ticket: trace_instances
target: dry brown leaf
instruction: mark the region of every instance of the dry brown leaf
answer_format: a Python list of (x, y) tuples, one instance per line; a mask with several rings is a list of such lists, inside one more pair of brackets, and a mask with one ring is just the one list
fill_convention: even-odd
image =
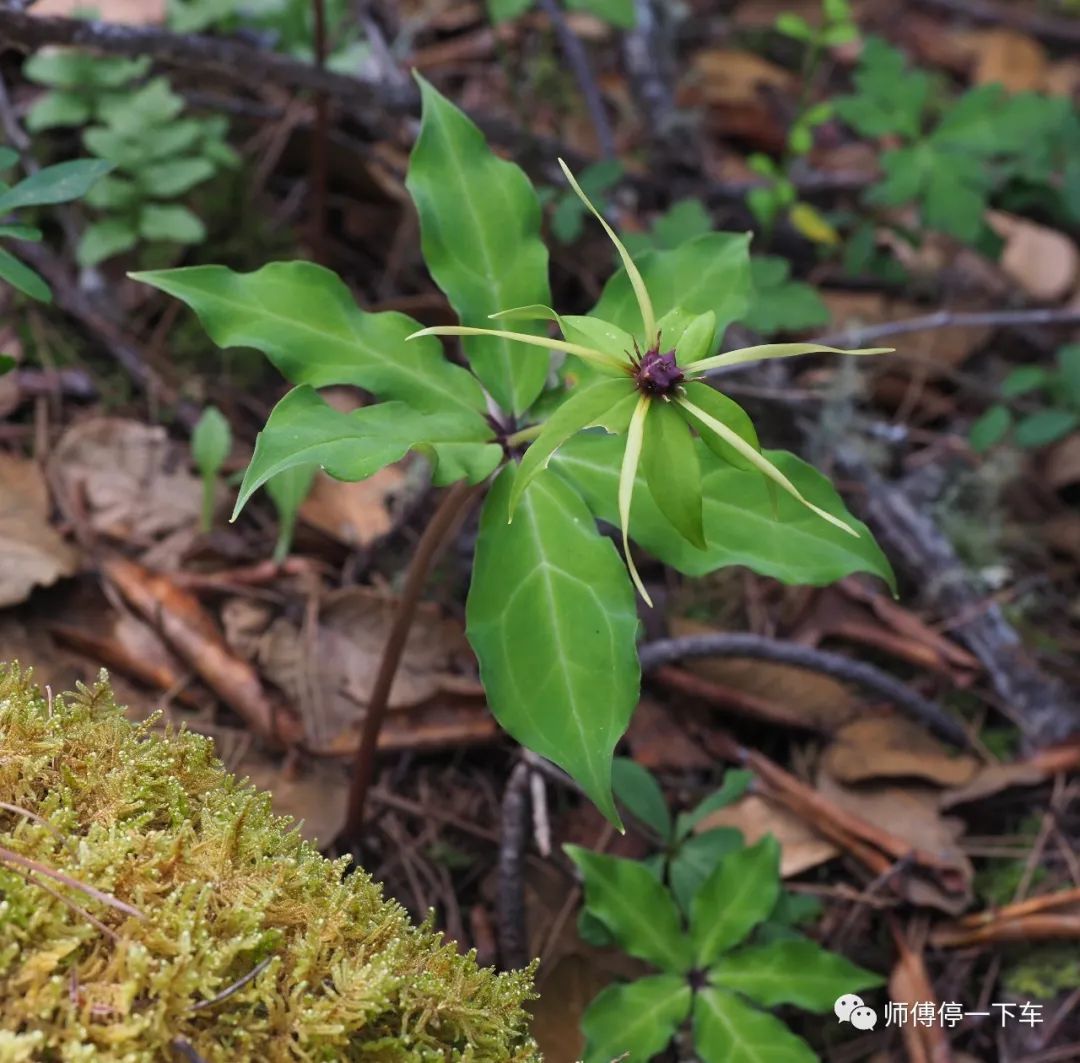
[(1039, 785), (1047, 779), (1047, 772), (1038, 765), (1028, 762), (986, 764), (967, 783), (943, 792), (938, 805), (944, 810), (983, 799), (1010, 788), (1019, 786), (1023, 787)]
[(72, 426), (64, 434), (50, 458), (49, 475), (72, 512), (86, 512), (91, 528), (100, 535), (147, 546), (158, 538), (198, 521), (203, 493), (199, 479), (188, 471), (188, 448), (169, 439), (163, 427), (117, 418), (93, 418)]
[[(1080, 562), (1080, 513), (1073, 511), (1054, 515), (1039, 524), (1039, 534), (1052, 550)], [(1080, 468), (1078, 468), (1078, 479), (1080, 479)]]
[(8, 606), (24, 601), (35, 586), (47, 586), (77, 570), (78, 555), (48, 523), (49, 502), (48, 491), (40, 468), (35, 462), (6, 454), (0, 454), (0, 606)]
[[(315, 629), (285, 617), (274, 617), (265, 607), (242, 598), (228, 601), (222, 612), (227, 641), (240, 653), (256, 660), (264, 674), (287, 695), (302, 716), (310, 749), (331, 749), (341, 734), (352, 729), (363, 718), (398, 600), (356, 586), (330, 593), (320, 604)], [(435, 606), (423, 606), (418, 610), (390, 694), (389, 707), (399, 709), (419, 705), (441, 692), (476, 693), (481, 689), (471, 675), (461, 673), (472, 669), (472, 659), (459, 624), (444, 618)]]
[(967, 754), (955, 754), (912, 721), (895, 714), (857, 719), (845, 725), (836, 732), (822, 759), (822, 768), (834, 779), (843, 783), (855, 783), (884, 778), (917, 778), (943, 786), (959, 787), (970, 781), (980, 767), (975, 758)]
[(894, 836), (910, 843), (911, 847), (935, 855), (942, 865), (933, 879), (919, 869), (906, 872), (898, 878), (897, 884), (906, 898), (914, 903), (936, 908), (954, 915), (966, 909), (971, 899), (972, 865), (957, 842), (964, 830), (963, 820), (953, 817), (943, 817), (939, 811), (940, 792), (936, 787), (920, 784), (901, 786), (882, 784), (845, 785), (834, 780), (825, 770), (818, 772), (817, 788), (821, 795), (846, 811)]
[(1045, 461), (1045, 474), (1046, 482), (1057, 491), (1080, 482), (1080, 432), (1074, 432), (1054, 445), (1047, 453)]
[(634, 759), (649, 770), (691, 770), (712, 768), (713, 760), (676, 717), (671, 704), (646, 697), (642, 698), (634, 713), (625, 737)]
[[(830, 732), (854, 716), (858, 706), (857, 699), (845, 685), (827, 676), (790, 666), (766, 661), (729, 658), (719, 659), (695, 658), (684, 663), (686, 669), (722, 684), (765, 699), (805, 718), (810, 729)], [(680, 636), (714, 632), (713, 627), (679, 617), (671, 623), (672, 635)]]
[(1005, 243), (1000, 262), (1002, 268), (1009, 277), (1034, 299), (1049, 302), (1061, 299), (1073, 289), (1080, 266), (1080, 254), (1072, 240), (1058, 231), (1017, 216), (998, 211), (989, 211), (986, 216), (989, 224)]
[(1001, 27), (971, 34), (970, 39), (975, 51), (975, 61), (972, 77), (975, 84), (999, 83), (1011, 92), (1037, 91), (1043, 88), (1048, 66), (1047, 53), (1040, 43), (1028, 35), (1012, 29)]
[(1044, 77), (1043, 89), (1048, 95), (1070, 98), (1075, 98), (1080, 92), (1080, 60), (1069, 58), (1050, 64)]
[(800, 818), (781, 804), (755, 794), (750, 794), (731, 805), (710, 814), (700, 821), (696, 829), (698, 833), (718, 827), (734, 827), (741, 831), (747, 844), (753, 844), (767, 834), (773, 835), (781, 846), (781, 875), (789, 878), (838, 856), (839, 851), (832, 843), (814, 831)]
[(156, 25), (164, 22), (167, 8), (166, 0), (94, 0), (92, 6), (83, 0), (41, 0), (35, 6), (35, 14), (42, 15), (75, 17), (91, 6), (95, 16), (106, 22), (136, 25)]

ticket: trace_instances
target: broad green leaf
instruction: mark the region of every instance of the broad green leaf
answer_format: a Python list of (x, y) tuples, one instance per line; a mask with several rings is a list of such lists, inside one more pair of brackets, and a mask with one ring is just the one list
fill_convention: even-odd
[(1028, 415), (1017, 422), (1015, 430), (1015, 439), (1018, 446), (1028, 449), (1045, 446), (1064, 437), (1080, 425), (1080, 413), (1067, 409), (1049, 409)]
[(724, 953), (743, 941), (756, 926), (766, 919), (775, 906), (780, 890), (779, 846), (775, 838), (768, 834), (754, 845), (727, 855), (702, 885), (692, 902), (690, 928), (695, 947), (695, 958), (698, 966), (711, 966)]
[[(876, 574), (894, 588), (895, 580), (891, 567), (865, 525), (851, 517), (829, 482), (810, 466), (784, 451), (764, 452), (809, 500), (840, 517), (859, 532), (859, 538), (851, 537), (813, 514), (782, 491), (773, 499), (764, 476), (723, 465), (699, 441), (698, 454), (702, 467), (703, 514), (707, 550), (698, 550), (673, 532), (645, 487), (643, 474), (635, 485), (630, 527), (633, 539), (666, 564), (689, 576), (699, 576), (729, 565), (740, 565), (790, 584), (826, 585), (858, 571)], [(569, 440), (552, 459), (550, 468), (573, 484), (599, 519), (618, 526), (618, 471), (624, 442), (618, 438), (588, 432)]]
[(683, 911), (689, 913), (694, 897), (704, 882), (717, 866), (720, 860), (743, 846), (743, 836), (736, 828), (720, 827), (688, 838), (680, 844), (675, 855), (670, 862), (668, 875), (672, 892)]
[(151, 61), (149, 57), (130, 59), (115, 57), (94, 57), (70, 50), (42, 50), (29, 57), (23, 65), (22, 72), (27, 78), (35, 83), (85, 92), (90, 85), (99, 88), (117, 88), (145, 74), (150, 69)]
[(104, 102), (99, 111), (101, 117), (115, 132), (126, 135), (138, 134), (147, 129), (166, 126), (179, 116), (184, 107), (184, 100), (172, 90), (167, 79), (159, 76), (134, 91), (115, 95)]
[(465, 370), (446, 361), (435, 338), (405, 339), (418, 329), (415, 321), (400, 313), (368, 313), (358, 309), (348, 288), (333, 272), (308, 262), (271, 263), (252, 273), (235, 273), (223, 266), (202, 266), (143, 273), (132, 276), (186, 302), (197, 314), (213, 341), (222, 347), (247, 346), (261, 350), (292, 383), (321, 387), (344, 384), (359, 386), (384, 399), (397, 399), (420, 411), (469, 413), (483, 423), (485, 396), (473, 377)]
[(176, 204), (164, 205), (150, 204), (143, 207), (139, 216), (139, 230), (141, 235), (148, 240), (160, 240), (186, 244), (199, 242), (205, 238), (206, 230), (201, 220), (189, 208)]
[(1001, 394), (1007, 397), (1017, 397), (1043, 387), (1049, 381), (1049, 375), (1046, 369), (1040, 366), (1025, 366), (1016, 369), (1009, 373), (1001, 383)]
[(318, 465), (338, 480), (360, 481), (403, 456), (411, 449), (439, 442), (469, 442), (476, 438), (470, 434), (487, 427), (471, 417), (421, 413), (399, 402), (385, 402), (346, 413), (333, 409), (311, 386), (294, 387), (274, 408), (256, 442), (255, 451), (239, 491), (234, 516), (239, 513), (254, 492), (272, 478), (292, 467)]
[(781, 332), (820, 327), (828, 324), (831, 315), (814, 287), (808, 284), (790, 279), (790, 266), (786, 259), (779, 256), (756, 255), (751, 258), (751, 270), (753, 289), (748, 310), (740, 319), (748, 328), (765, 335)]
[(694, 1047), (704, 1063), (818, 1063), (818, 1058), (805, 1041), (795, 1035), (778, 1019), (749, 1005), (733, 993), (714, 987), (707, 987), (696, 994), (693, 1007)]
[(837, 997), (884, 984), (883, 977), (853, 964), (840, 954), (825, 950), (809, 939), (793, 937), (762, 946), (745, 949), (725, 957), (709, 972), (710, 985), (738, 992), (767, 1007), (788, 1004), (819, 1013), (831, 1012)]
[(657, 506), (678, 532), (693, 545), (703, 550), (707, 548), (703, 528), (701, 490), (701, 471), (693, 438), (686, 422), (675, 407), (666, 402), (653, 400), (646, 418), (641, 465), (647, 485)]
[(969, 431), (969, 442), (974, 450), (981, 453), (987, 451), (1003, 439), (1012, 425), (1012, 415), (1005, 405), (996, 404), (987, 409), (972, 425)]
[(540, 434), (527, 450), (517, 470), (510, 497), (509, 510), (512, 517), (522, 493), (534, 477), (546, 467), (551, 457), (564, 442), (583, 428), (595, 424), (603, 414), (627, 398), (637, 393), (634, 384), (629, 378), (606, 379), (574, 389), (546, 421)]
[(729, 806), (742, 797), (753, 781), (753, 773), (742, 769), (728, 769), (725, 773), (721, 786), (713, 793), (704, 799), (691, 811), (679, 814), (676, 821), (676, 837), (684, 838), (707, 816), (713, 812)]
[(654, 776), (645, 768), (633, 760), (625, 757), (616, 757), (613, 763), (613, 788), (616, 799), (639, 820), (654, 831), (662, 840), (667, 841), (671, 835), (672, 821), (663, 792)]
[(12, 168), (19, 160), (20, 156), (18, 152), (12, 148), (5, 146), (0, 146), (0, 172), (6, 171)]
[(619, 823), (611, 792), (612, 751), (626, 728), (639, 696), (639, 671), (635, 643), (638, 621), (633, 591), (625, 567), (613, 544), (599, 533), (586, 505), (566, 482), (548, 471), (540, 473), (521, 497), (512, 525), (508, 523), (508, 503), (514, 470), (504, 468), (488, 496), (483, 510), (466, 613), (468, 638), (477, 656), (490, 707), (501, 725), (521, 743), (564, 768), (611, 821)]
[[(690, 382), (685, 386), (687, 398), (706, 413), (720, 421), (760, 453), (761, 447), (753, 421), (740, 405), (717, 389), (700, 382)], [(744, 456), (691, 413), (682, 409), (681, 414), (698, 432), (705, 446), (724, 462), (742, 470), (754, 470), (752, 466)]]
[(17, 368), (18, 363), (12, 356), (5, 354), (0, 354), (0, 377)]
[(636, 23), (636, 18), (633, 0), (566, 0), (566, 5), (569, 9), (583, 11), (593, 15), (605, 22), (623, 29), (632, 29)]
[[(750, 292), (749, 256), (749, 234), (709, 233), (672, 250), (647, 252), (637, 257), (636, 262), (651, 296), (658, 320), (678, 306), (691, 314), (701, 314), (711, 310), (716, 314), (716, 328), (718, 336), (745, 312)], [(621, 269), (609, 279), (598, 302), (590, 314), (618, 326), (638, 338), (644, 350), (655, 341), (655, 337), (642, 337), (640, 315), (626, 271)]]
[(582, 873), (586, 908), (610, 930), (623, 950), (666, 971), (685, 973), (690, 969), (692, 958), (690, 943), (683, 930), (681, 917), (668, 891), (640, 861), (615, 857), (567, 844), (564, 849)]
[(41, 241), (43, 234), (41, 230), (33, 226), (18, 224), (2, 224), (0, 227), (0, 237), (36, 242)]
[(37, 273), (8, 251), (0, 249), (0, 280), (4, 281), (36, 300), (46, 303), (51, 302), (52, 296), (48, 285)]
[(586, 1038), (585, 1063), (608, 1063), (625, 1057), (635, 1063), (647, 1063), (665, 1048), (690, 1012), (692, 997), (691, 989), (686, 979), (675, 975), (664, 974), (644, 977), (634, 982), (608, 986), (591, 1003), (582, 1018), (582, 1030)]
[(60, 91), (52, 91), (44, 94), (36, 101), (26, 116), (26, 128), (32, 132), (40, 132), (51, 129), (70, 126), (82, 126), (89, 122), (92, 116), (90, 102), (72, 92)]
[(134, 206), (140, 199), (140, 191), (133, 181), (128, 178), (117, 176), (106, 176), (87, 193), (85, 200), (88, 205), (100, 209), (113, 212), (122, 211)]
[(0, 214), (28, 206), (64, 203), (82, 197), (96, 181), (113, 168), (109, 163), (96, 159), (77, 159), (43, 168), (0, 195)]
[(138, 178), (140, 185), (148, 195), (158, 198), (166, 199), (181, 195), (213, 175), (216, 167), (207, 159), (200, 157), (174, 159), (151, 165), (139, 173)]
[[(519, 167), (494, 155), (477, 126), (422, 78), (418, 77), (423, 101), (421, 129), (410, 159), (407, 186), (419, 212), (423, 255), (434, 280), (446, 294), (464, 326), (491, 327), (489, 315), (515, 306), (550, 303), (547, 250), (540, 238), (540, 205), (531, 183)], [(546, 352), (501, 337), (468, 337), (462, 345), (476, 374), (502, 407), (518, 415), (528, 409), (543, 388), (551, 358)]]
[(1058, 376), (1065, 399), (1080, 408), (1080, 343), (1065, 345), (1057, 352)]
[(291, 549), (298, 512), (309, 492), (318, 467), (313, 464), (308, 466), (300, 465), (286, 469), (267, 481), (264, 488), (276, 507), (279, 525), (279, 532), (272, 559), (279, 564), (285, 560)]
[(232, 434), (228, 421), (216, 407), (210, 405), (203, 412), (195, 426), (191, 439), (192, 458), (203, 477), (213, 476), (219, 471), (229, 454), (232, 444)]
[(131, 249), (137, 242), (138, 236), (126, 218), (117, 217), (104, 219), (89, 226), (84, 232), (80, 240), (76, 254), (79, 264), (84, 267), (94, 266), (112, 256)]

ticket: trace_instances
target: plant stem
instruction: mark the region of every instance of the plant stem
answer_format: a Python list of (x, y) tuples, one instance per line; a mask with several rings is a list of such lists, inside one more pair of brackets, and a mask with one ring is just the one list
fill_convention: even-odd
[(386, 715), (392, 685), (427, 576), (448, 534), (483, 488), (484, 484), (472, 485), (460, 480), (445, 494), (419, 540), (408, 570), (397, 610), (385, 645), (364, 721), (359, 747), (355, 758), (348, 801), (346, 823), (337, 840), (338, 849), (354, 850), (363, 830), (367, 796), (373, 783), (378, 737)]
[(216, 475), (203, 475), (203, 488), (201, 522), (201, 531), (206, 534), (212, 530), (215, 505), (216, 485)]
[(506, 440), (506, 445), (511, 448), (536, 439), (540, 434), (544, 426), (542, 423), (530, 426), (512, 434)]

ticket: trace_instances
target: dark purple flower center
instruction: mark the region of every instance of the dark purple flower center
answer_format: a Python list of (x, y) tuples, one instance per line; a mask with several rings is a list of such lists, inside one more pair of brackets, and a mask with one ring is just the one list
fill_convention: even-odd
[(637, 361), (634, 376), (638, 389), (646, 395), (664, 397), (674, 395), (685, 378), (683, 371), (676, 365), (676, 355), (674, 350), (661, 353), (657, 346), (649, 350)]

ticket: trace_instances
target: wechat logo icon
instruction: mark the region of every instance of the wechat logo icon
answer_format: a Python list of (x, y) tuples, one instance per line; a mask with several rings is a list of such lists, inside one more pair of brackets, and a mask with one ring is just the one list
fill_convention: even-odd
[(857, 1029), (866, 1031), (874, 1029), (877, 1022), (877, 1012), (865, 1004), (861, 997), (854, 994), (847, 994), (838, 997), (834, 1004), (834, 1011), (840, 1022), (849, 1022)]

